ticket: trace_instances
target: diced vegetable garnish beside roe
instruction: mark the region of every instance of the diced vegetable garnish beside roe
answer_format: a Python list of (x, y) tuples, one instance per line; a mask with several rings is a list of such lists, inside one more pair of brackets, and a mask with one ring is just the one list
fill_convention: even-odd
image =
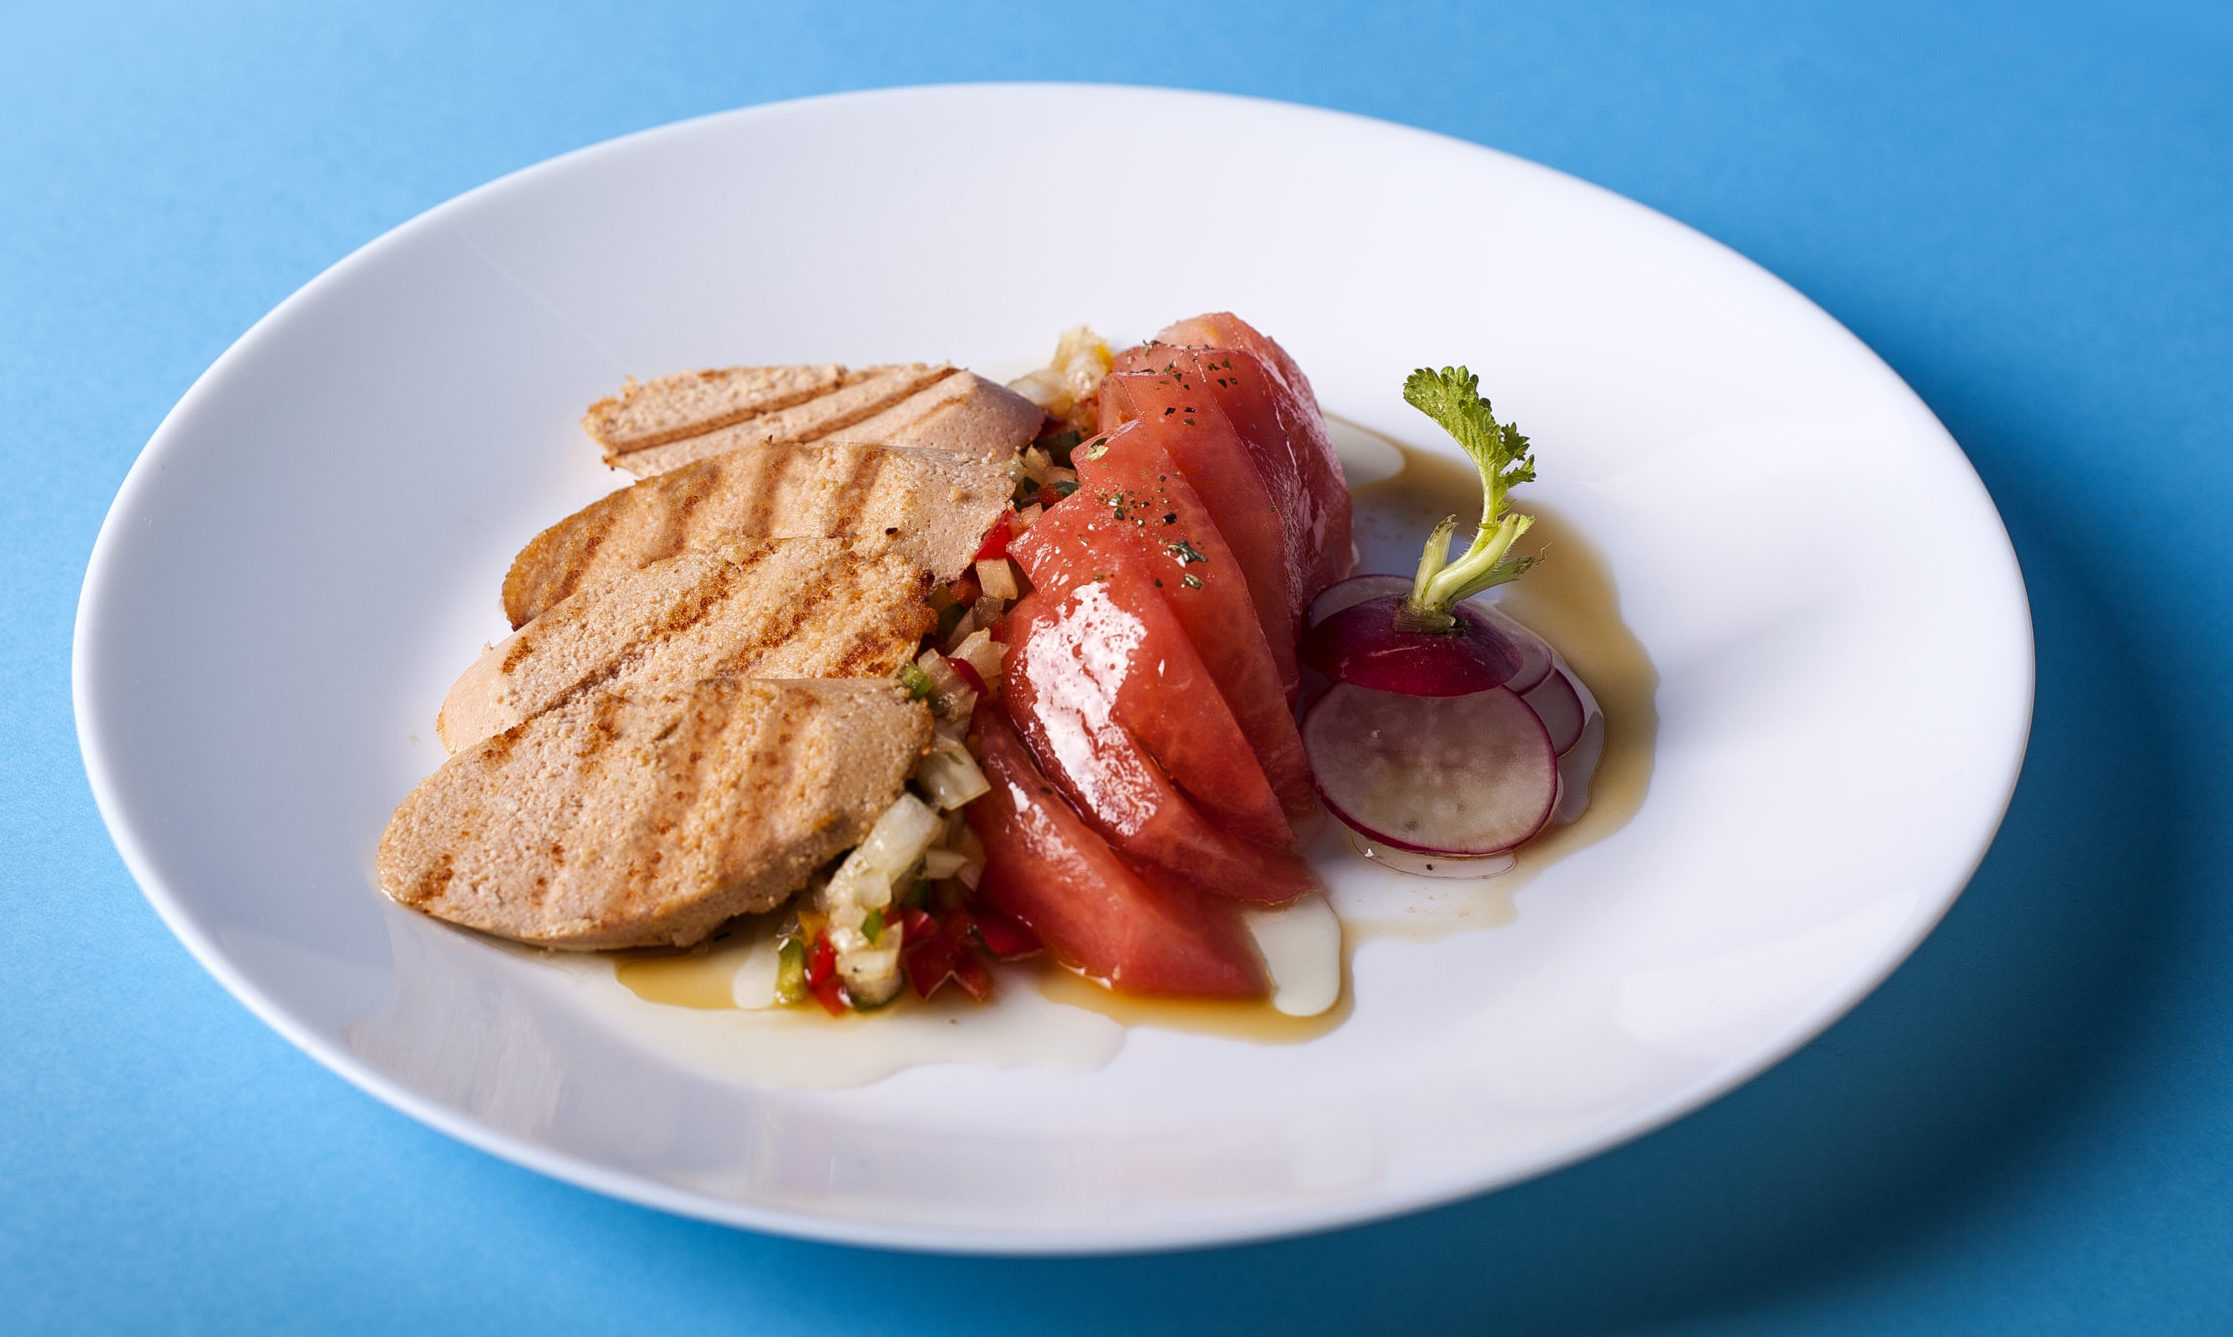
[[(1170, 378), (1155, 372), (1113, 374), (1103, 382), (1101, 394), (1102, 431), (1111, 433), (1127, 422), (1152, 418), (1161, 430), (1162, 444), (1196, 492), (1238, 562), (1290, 701), (1299, 683), (1292, 652), (1298, 627), (1296, 599), (1289, 575), (1282, 517), (1244, 442), (1214, 403), (1203, 402), (1188, 414), (1170, 401), (1177, 392)], [(1077, 454), (1090, 457), (1100, 444), (1088, 441)]]
[(1061, 962), (1122, 991), (1146, 994), (1239, 997), (1263, 996), (1269, 989), (1261, 963), (1233, 908), (1133, 871), (1067, 805), (1033, 763), (1018, 735), (996, 709), (981, 711), (983, 762), (993, 790), (966, 811), (986, 850), (986, 870), (978, 893), (988, 904), (1029, 926)]
[[(1270, 390), (1305, 490), (1312, 499), (1311, 524), (1319, 556), (1308, 587), (1313, 591), (1346, 575), (1352, 563), (1351, 502), (1342, 468), (1311, 385), (1295, 360), (1276, 342), (1230, 312), (1214, 312), (1175, 323), (1158, 334), (1160, 343), (1176, 345), (1198, 345), (1247, 353), (1260, 360), (1273, 375)], [(1225, 400), (1229, 414), (1234, 411), (1231, 402)]]
[(1093, 462), (1081, 462), (1082, 492), (1016, 541), (1013, 553), (1039, 591), (1060, 595), (1110, 569), (1102, 554), (1113, 541), (1131, 548), (1141, 560), (1223, 698), (1287, 813), (1307, 812), (1312, 804), (1310, 772), (1294, 719), (1287, 708), (1279, 672), (1233, 556), (1198, 497), (1162, 447), (1156, 429), (1144, 424), (1124, 428), (1106, 440), (1107, 449)]
[(1006, 627), (1015, 663), (1007, 690), (1012, 697), (1021, 692), (1093, 724), (1113, 723), (1139, 742), (1175, 786), (1186, 793), (1217, 828), (1270, 848), (1284, 848), (1293, 842), (1293, 829), (1239, 728), (1178, 623), (1126, 548), (1110, 545), (1104, 577), (1058, 594), (1036, 592), (1015, 607)]
[(1012, 535), (1014, 511), (1002, 513), (986, 534), (974, 560), (986, 560), (1006, 556)]

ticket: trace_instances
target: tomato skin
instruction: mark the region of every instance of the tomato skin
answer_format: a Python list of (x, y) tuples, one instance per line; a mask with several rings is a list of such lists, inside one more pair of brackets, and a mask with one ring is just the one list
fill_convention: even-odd
[[(1300, 489), (1292, 514), (1309, 534), (1307, 572), (1299, 582), (1305, 602), (1316, 591), (1346, 575), (1352, 563), (1351, 503), (1342, 469), (1312, 387), (1296, 362), (1274, 341), (1230, 312), (1213, 312), (1178, 322), (1158, 334), (1160, 344), (1225, 350), (1234, 356), (1208, 358), (1199, 363), (1204, 388), (1215, 396), (1243, 435), (1275, 430), (1289, 453)], [(1157, 366), (1171, 361), (1172, 349), (1149, 346), (1141, 351)], [(1269, 442), (1259, 447), (1261, 458), (1277, 457)]]
[(1157, 340), (1116, 356), (1116, 371), (1155, 371), (1185, 381), (1194, 400), (1214, 400), (1245, 441), (1285, 520), (1289, 581), (1305, 607), (1312, 595), (1349, 573), (1352, 561), (1349, 486), (1309, 381), (1285, 350), (1227, 309), (1181, 321), (1157, 336)]
[(987, 904), (1029, 926), (1061, 962), (1121, 991), (1144, 994), (1232, 997), (1260, 997), (1269, 990), (1263, 967), (1232, 909), (1177, 885), (1131, 869), (1071, 810), (1032, 761), (1021, 739), (998, 708), (980, 711), (982, 763), (992, 789), (963, 810), (986, 850), (986, 868), (977, 893)]
[[(1129, 853), (1184, 873), (1186, 866), (1161, 848), (1159, 832), (1181, 830), (1190, 817), (1205, 815), (1219, 829), (1268, 848), (1285, 849), (1295, 839), (1281, 804), (1201, 660), (1129, 549), (1109, 544), (1095, 555), (1107, 568), (1098, 578), (1058, 594), (1035, 591), (1012, 610), (1005, 627), (1008, 652), (1005, 690), (1037, 756), (1095, 824)], [(1186, 843), (1205, 849), (1214, 842), (1205, 834)], [(1153, 764), (1135, 763), (1128, 755), (1143, 751)], [(1182, 804), (1172, 785), (1193, 800)]]
[(1255, 616), (1242, 573), (1202, 501), (1163, 446), (1158, 425), (1140, 421), (1117, 430), (1092, 459), (1079, 451), (1080, 491), (1067, 506), (1049, 511), (1011, 550), (1039, 590), (1058, 597), (1112, 568), (1111, 547), (1129, 549), (1177, 620), (1230, 711), (1286, 813), (1300, 815), (1313, 807), (1311, 773), (1294, 718), (1288, 709), (1278, 667)]
[[(1127, 422), (1154, 420), (1166, 451), (1200, 498), (1239, 565), (1290, 705), (1300, 685), (1293, 652), (1301, 623), (1287, 556), (1287, 541), (1277, 503), (1248, 448), (1220, 408), (1177, 377), (1154, 371), (1114, 372), (1103, 380), (1100, 394), (1102, 431), (1112, 434)], [(1092, 447), (1083, 447), (1073, 458), (1089, 455)]]

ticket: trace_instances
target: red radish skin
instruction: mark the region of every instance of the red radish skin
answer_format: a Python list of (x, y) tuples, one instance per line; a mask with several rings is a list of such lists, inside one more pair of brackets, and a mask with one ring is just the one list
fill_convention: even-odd
[(1525, 694), (1539, 684), (1553, 671), (1556, 653), (1543, 638), (1486, 600), (1477, 599), (1463, 602), (1459, 607), (1471, 615), (1482, 619), (1502, 633), (1520, 653), (1522, 664), (1505, 686), (1518, 693)]
[(1520, 651), (1488, 621), (1463, 606), (1456, 610), (1456, 625), (1447, 632), (1409, 630), (1397, 625), (1406, 595), (1381, 595), (1339, 610), (1309, 630), (1299, 650), (1302, 663), (1335, 682), (1416, 696), (1464, 696), (1506, 685), (1523, 665)]
[(1535, 835), (1549, 821), (1558, 793), (1560, 773), (1547, 729), (1525, 702), (1504, 687), (1464, 696), (1426, 697), (1376, 691), (1345, 683), (1332, 687), (1304, 719), (1303, 734), (1315, 765), (1321, 797), (1334, 815), (1372, 840), (1415, 851), (1477, 858), (1511, 849)]
[(997, 708), (980, 711), (982, 763), (992, 790), (963, 810), (986, 850), (986, 867), (978, 891), (985, 902), (1030, 928), (1062, 963), (1127, 993), (1256, 998), (1269, 991), (1262, 965), (1233, 909), (1132, 871), (1057, 795)]
[(1344, 609), (1367, 600), (1389, 595), (1408, 596), (1414, 585), (1413, 577), (1388, 574), (1364, 574), (1351, 577), (1326, 587), (1311, 602), (1306, 615), (1306, 626), (1314, 626)]
[(1544, 723), (1556, 753), (1563, 755), (1575, 745), (1583, 731), (1586, 715), (1579, 693), (1564, 673), (1555, 670), (1538, 685), (1524, 694), (1522, 698)]

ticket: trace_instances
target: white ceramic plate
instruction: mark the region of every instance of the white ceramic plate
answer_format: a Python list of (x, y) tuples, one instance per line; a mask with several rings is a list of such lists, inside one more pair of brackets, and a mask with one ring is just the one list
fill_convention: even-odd
[[(1095, 87), (995, 86), (890, 91), (757, 108), (639, 134), (518, 173), (429, 212), (339, 263), (260, 322), (191, 389), (133, 467), (94, 550), (76, 629), (75, 691), (82, 746), (98, 801), (127, 863), (173, 931), (248, 1007), (325, 1065), (414, 1116), (496, 1154), (601, 1191), (704, 1218), (801, 1235), (953, 1251), (1104, 1251), (1263, 1237), (1373, 1218), (1513, 1182), (1659, 1126), (1759, 1071), (1848, 1010), (1909, 952), (1951, 903), (1990, 841), (2021, 762), (2033, 685), (2029, 620), (2013, 552), (1981, 483), (1933, 416), (1881, 362), (1821, 310), (1736, 254), (1640, 206), (1536, 165), (1411, 129), (1291, 106), (1193, 94)], [(390, 808), (439, 758), (430, 721), (447, 682), (496, 633), (500, 573), (523, 539), (611, 484), (575, 421), (625, 376), (740, 362), (948, 359), (994, 369), (1031, 366), (1070, 323), (1139, 336), (1182, 314), (1234, 308), (1292, 349), (1333, 413), (1423, 440), (1397, 389), (1418, 362), (1468, 361), (1539, 443), (1547, 500), (1598, 542), (1661, 677), (1657, 772), (1645, 807), (1619, 834), (1550, 868), (1499, 930), (1361, 950), (1351, 1020), (1316, 1042), (1285, 1048), (1142, 1030), (1098, 1072), (930, 1066), (855, 1091), (769, 1091), (692, 1072), (597, 1018), (545, 968), (390, 907), (370, 884), (370, 855)]]

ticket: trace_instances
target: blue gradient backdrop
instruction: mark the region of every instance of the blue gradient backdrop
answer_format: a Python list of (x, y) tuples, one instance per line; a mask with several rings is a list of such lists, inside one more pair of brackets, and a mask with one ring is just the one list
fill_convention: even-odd
[[(0, 608), (0, 1325), (14, 1331), (1022, 1333), (1299, 1332), (2095, 1333), (2233, 1332), (2233, 639), (2233, 24), (2224, 8), (1691, 3), (1092, 6), (838, 4), (476, 6), (409, 1), (378, 5), (0, 5)], [(1873, 344), (1945, 420), (1993, 490), (2021, 553), (2039, 627), (2040, 701), (2029, 762), (2004, 832), (1967, 895), (1917, 956), (1847, 1021), (1754, 1084), (1660, 1133), (1544, 1180), (1415, 1218), (1301, 1241), (1166, 1257), (1033, 1263), (889, 1256), (736, 1234), (597, 1198), (471, 1152), (378, 1105), (298, 1055), (219, 990), (164, 931), (127, 877), (91, 804), (71, 731), (67, 638), (86, 556), (113, 490), (163, 412), (234, 337), (298, 285), (375, 234), (484, 179), (583, 144), (701, 112), (826, 91), (934, 81), (1069, 78), (1226, 89), (1388, 117), (1514, 151), (1631, 195), (1735, 246), (1794, 283)], [(1928, 672), (1929, 647), (1893, 646), (1887, 671)], [(1885, 552), (1886, 579), (1929, 580)]]

